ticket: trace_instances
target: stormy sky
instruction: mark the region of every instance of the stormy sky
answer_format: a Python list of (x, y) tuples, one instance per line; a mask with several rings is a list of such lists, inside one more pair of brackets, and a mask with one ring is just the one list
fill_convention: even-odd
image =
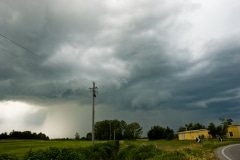
[(218, 117), (231, 118), (235, 124), (240, 124), (240, 23), (239, 19), (240, 11), (240, 2), (236, 0), (211, 0), (207, 1), (187, 0), (100, 0), (74, 0), (70, 1), (64, 0), (17, 0), (0, 0), (0, 132), (16, 130), (28, 130), (46, 133), (50, 138), (65, 137), (73, 137), (77, 131), (81, 137), (91, 131), (92, 101), (92, 94), (90, 90), (93, 80), (98, 88), (98, 94), (96, 100), (96, 121), (111, 119), (125, 120), (128, 124), (137, 121), (143, 128), (145, 137), (147, 131), (154, 125), (176, 129), (190, 122), (203, 124), (207, 126), (210, 122), (219, 123)]

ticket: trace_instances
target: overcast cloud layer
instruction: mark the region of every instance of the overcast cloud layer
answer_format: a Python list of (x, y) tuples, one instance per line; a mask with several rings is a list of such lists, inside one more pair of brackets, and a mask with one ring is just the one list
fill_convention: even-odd
[(74, 136), (75, 132), (79, 132), (82, 137), (91, 131), (91, 94), (90, 89), (94, 80), (99, 89), (96, 101), (96, 120), (117, 119), (129, 122), (138, 121), (144, 128), (144, 132), (148, 131), (152, 125), (168, 126), (175, 129), (189, 122), (198, 122), (207, 125), (211, 122), (218, 122), (219, 117), (232, 118), (234, 123), (240, 123), (240, 62), (240, 22), (238, 16), (240, 12), (240, 2), (236, 0), (214, 0), (201, 2), (196, 0), (152, 0), (146, 1), (140, 0), (104, 0), (100, 1), (94, 0), (85, 1), (79, 0), (68, 1), (62, 0), (43, 0), (39, 1), (23, 0), (0, 0), (0, 110), (0, 124), (1, 132), (9, 131), (13, 129), (43, 131), (52, 137)]

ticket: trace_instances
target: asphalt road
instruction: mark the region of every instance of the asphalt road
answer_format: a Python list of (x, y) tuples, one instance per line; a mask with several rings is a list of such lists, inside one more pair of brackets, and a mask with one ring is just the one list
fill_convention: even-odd
[(221, 147), (215, 150), (215, 153), (216, 155), (219, 160), (240, 160), (240, 144), (232, 144), (234, 145), (230, 145), (222, 147)]

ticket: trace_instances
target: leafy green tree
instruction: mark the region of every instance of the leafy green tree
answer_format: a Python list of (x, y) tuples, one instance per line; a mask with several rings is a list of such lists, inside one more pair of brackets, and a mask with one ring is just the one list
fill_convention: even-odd
[(165, 138), (168, 140), (172, 140), (174, 137), (174, 130), (173, 130), (168, 127), (165, 129)]
[(76, 132), (75, 136), (75, 140), (79, 140), (80, 138), (80, 136), (78, 132)]
[(40, 132), (39, 134), (33, 133), (30, 132), (32, 131), (23, 131), (25, 132), (18, 131), (14, 131), (13, 129), (13, 131), (9, 133), (9, 135), (6, 134), (8, 133), (2, 134), (1, 133), (0, 139), (2, 138), (17, 139), (36, 139), (45, 140), (49, 140), (49, 137), (44, 134)]
[(106, 120), (102, 121), (96, 122), (95, 127), (95, 138), (99, 140), (109, 140), (110, 134), (110, 124), (111, 126), (110, 122), (112, 121), (108, 120)]
[(115, 136), (115, 140), (122, 140), (124, 138), (123, 135), (124, 132), (126, 128), (127, 124), (126, 122), (122, 120), (120, 121), (116, 120), (112, 120), (111, 123), (111, 127), (110, 131), (111, 135), (110, 139), (114, 139)]
[(116, 140), (120, 140), (124, 138), (124, 136), (123, 134), (126, 128), (127, 124), (125, 121), (121, 120), (122, 121), (116, 120), (104, 120), (102, 121), (96, 122), (95, 127), (95, 138), (99, 140), (113, 140), (115, 136), (115, 138)]
[(88, 134), (87, 132), (86, 139), (87, 140), (91, 140), (92, 138), (92, 133), (90, 131)]
[(217, 135), (220, 136), (224, 136), (225, 134), (223, 132), (222, 126), (220, 125), (216, 127), (216, 137)]
[(193, 126), (193, 130), (204, 129), (205, 129), (207, 128), (203, 125), (199, 123), (195, 123)]
[(227, 132), (228, 125), (231, 125), (233, 121), (234, 120), (230, 119), (219, 118), (219, 119), (221, 122), (221, 124), (217, 126), (215, 126), (215, 125), (212, 121), (209, 125), (208, 127), (209, 133), (213, 136), (211, 137), (216, 138), (218, 136), (225, 136)]
[(186, 131), (186, 127), (179, 127), (178, 132), (181, 132)]
[(207, 130), (208, 128), (209, 131), (209, 135), (210, 133), (213, 138), (215, 138), (218, 133), (217, 128), (213, 122), (209, 123)]
[(136, 139), (141, 137), (142, 132), (142, 128), (139, 123), (135, 122), (134, 122), (132, 123), (131, 123), (127, 125), (125, 130), (124, 133), (124, 138), (127, 139)]
[[(207, 128), (203, 125), (199, 123), (193, 124), (192, 122), (188, 124), (185, 124), (186, 131), (187, 130), (193, 130), (203, 129)], [(182, 128), (183, 128), (183, 127), (182, 126)]]
[(157, 125), (157, 126), (150, 127), (152, 128), (148, 131), (147, 136), (148, 134), (148, 139), (151, 140), (163, 139), (167, 139), (170, 140), (174, 138), (174, 131), (168, 127), (167, 128), (163, 128), (163, 127)]
[(193, 126), (192, 122), (188, 124), (185, 124), (186, 130), (193, 130)]
[(149, 140), (151, 140), (164, 139), (165, 137), (165, 128), (162, 127), (157, 125), (157, 126), (150, 127), (152, 128), (148, 131), (147, 135)]
[(228, 125), (231, 125), (233, 121), (234, 120), (230, 119), (219, 118), (219, 119), (221, 122), (221, 128), (222, 128), (220, 133), (218, 134), (221, 136), (225, 136), (227, 132)]

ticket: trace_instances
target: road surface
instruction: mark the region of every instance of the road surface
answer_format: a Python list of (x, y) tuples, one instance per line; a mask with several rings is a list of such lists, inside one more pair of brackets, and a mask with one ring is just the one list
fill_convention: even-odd
[(223, 147), (219, 147), (219, 148), (215, 150), (215, 153), (218, 159), (221, 160), (240, 160), (240, 144), (234, 144), (232, 145), (225, 146)]

